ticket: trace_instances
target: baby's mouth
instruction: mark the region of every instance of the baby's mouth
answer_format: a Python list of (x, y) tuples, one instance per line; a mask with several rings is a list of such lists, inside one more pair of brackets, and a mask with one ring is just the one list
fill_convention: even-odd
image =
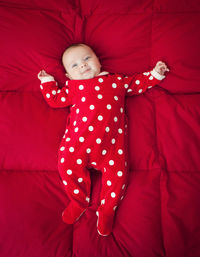
[(91, 69), (89, 68), (87, 69), (83, 72), (81, 73), (84, 74), (85, 74), (91, 71)]

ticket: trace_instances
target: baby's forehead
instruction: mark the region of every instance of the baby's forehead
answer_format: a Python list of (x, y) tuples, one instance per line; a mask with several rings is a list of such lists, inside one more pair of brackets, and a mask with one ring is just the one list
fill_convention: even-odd
[(67, 64), (72, 61), (70, 60), (75, 60), (83, 55), (92, 54), (94, 53), (92, 49), (91, 48), (86, 46), (87, 45), (81, 45), (79, 46), (71, 47), (65, 50), (65, 51), (62, 58), (63, 62), (63, 63)]
[(94, 51), (88, 46), (84, 45), (79, 45), (81, 46), (74, 46), (67, 49), (66, 50), (66, 55), (70, 56), (71, 55), (78, 53), (85, 53), (90, 52), (90, 53)]

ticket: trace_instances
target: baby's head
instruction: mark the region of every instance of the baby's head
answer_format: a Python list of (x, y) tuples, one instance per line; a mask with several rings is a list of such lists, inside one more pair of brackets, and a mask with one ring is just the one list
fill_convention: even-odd
[(88, 46), (84, 44), (73, 44), (65, 50), (63, 54), (62, 59), (63, 64), (66, 71), (66, 75), (69, 79), (76, 80), (89, 79), (93, 78), (99, 74), (100, 73), (101, 65), (98, 58), (92, 49)]

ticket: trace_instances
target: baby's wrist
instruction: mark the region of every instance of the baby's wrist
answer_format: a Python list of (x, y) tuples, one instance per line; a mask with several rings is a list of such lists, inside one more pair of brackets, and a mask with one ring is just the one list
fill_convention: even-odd
[(40, 79), (41, 83), (52, 82), (50, 81), (55, 81), (53, 76), (46, 76), (41, 78)]
[(151, 75), (154, 77), (159, 80), (163, 80), (165, 77), (166, 76), (159, 73), (159, 72), (155, 70), (155, 68), (151, 71)]

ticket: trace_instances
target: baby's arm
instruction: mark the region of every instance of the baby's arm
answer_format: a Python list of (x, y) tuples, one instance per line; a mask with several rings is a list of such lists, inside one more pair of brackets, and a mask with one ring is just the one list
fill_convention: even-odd
[(163, 80), (165, 77), (165, 72), (169, 70), (164, 62), (160, 61), (156, 63), (156, 64), (152, 71), (145, 72), (134, 76), (127, 77), (124, 81), (126, 83), (127, 91), (127, 95), (131, 96), (132, 95), (144, 93), (146, 90), (151, 88), (154, 86), (159, 84), (161, 80)]
[(38, 78), (41, 82), (40, 87), (42, 93), (44, 97), (44, 98), (50, 106), (55, 108), (64, 107), (71, 105), (71, 103), (69, 95), (69, 90), (66, 86), (61, 89), (59, 89), (55, 80), (54, 81), (54, 77), (47, 73), (43, 70), (38, 73)]

